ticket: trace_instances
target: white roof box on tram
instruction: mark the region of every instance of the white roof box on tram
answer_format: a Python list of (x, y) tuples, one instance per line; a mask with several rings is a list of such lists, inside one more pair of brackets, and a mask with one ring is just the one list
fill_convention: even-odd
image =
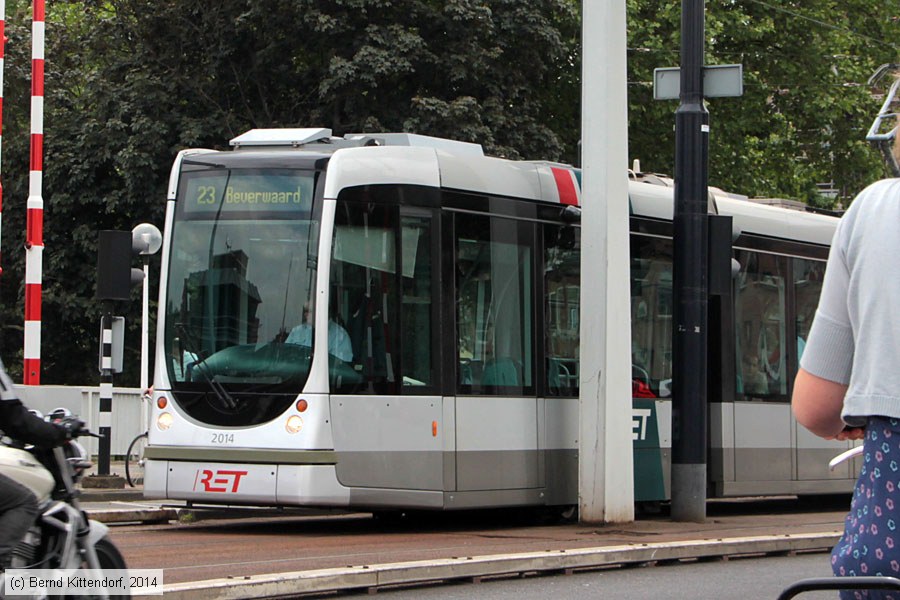
[(375, 140), (376, 145), (393, 146), (406, 146), (431, 148), (443, 151), (449, 154), (464, 156), (485, 156), (481, 144), (453, 140), (410, 133), (374, 133), (372, 134), (348, 134), (343, 137), (348, 140), (361, 139), (368, 139)]
[(484, 157), (484, 153), (480, 144), (453, 140), (410, 133), (381, 133), (363, 134), (357, 133), (347, 134), (342, 138), (332, 137), (332, 130), (327, 128), (290, 128), (274, 129), (252, 129), (230, 140), (230, 145), (236, 149), (251, 147), (259, 148), (284, 147), (298, 148), (304, 146), (331, 153), (341, 148), (372, 146), (397, 146), (428, 148), (439, 150), (451, 155)]
[(288, 146), (295, 147), (330, 138), (333, 130), (326, 128), (273, 128), (271, 129), (252, 129), (230, 140), (230, 145), (236, 148), (244, 146)]

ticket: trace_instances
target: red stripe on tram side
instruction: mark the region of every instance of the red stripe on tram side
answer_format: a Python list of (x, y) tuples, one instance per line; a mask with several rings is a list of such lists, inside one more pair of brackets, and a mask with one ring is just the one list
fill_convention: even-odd
[(557, 186), (560, 200), (562, 204), (578, 206), (578, 194), (570, 171), (562, 168), (551, 167), (552, 172)]

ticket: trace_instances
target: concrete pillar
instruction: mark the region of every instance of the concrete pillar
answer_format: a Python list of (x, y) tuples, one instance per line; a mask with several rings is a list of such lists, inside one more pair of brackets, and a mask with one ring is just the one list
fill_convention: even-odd
[(629, 259), (626, 39), (626, 12), (624, 0), (583, 2), (582, 149), (583, 183), (580, 350), (579, 512), (582, 522), (627, 522), (634, 520), (634, 497), (631, 382), (630, 270)]

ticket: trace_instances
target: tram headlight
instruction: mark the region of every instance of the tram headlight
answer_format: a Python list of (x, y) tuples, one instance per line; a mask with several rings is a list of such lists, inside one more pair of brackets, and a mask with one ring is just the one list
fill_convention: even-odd
[(174, 421), (174, 418), (172, 414), (167, 412), (162, 412), (157, 418), (157, 426), (160, 430), (164, 431), (169, 429), (172, 425)]
[(294, 434), (300, 432), (303, 426), (303, 421), (301, 417), (296, 415), (293, 415), (288, 418), (285, 426), (288, 433)]

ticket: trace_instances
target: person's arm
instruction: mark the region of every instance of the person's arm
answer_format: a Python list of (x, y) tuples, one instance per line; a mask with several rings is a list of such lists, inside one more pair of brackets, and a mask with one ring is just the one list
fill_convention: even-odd
[(0, 363), (0, 428), (8, 435), (24, 442), (33, 444), (40, 447), (52, 447), (66, 440), (70, 433), (64, 428), (45, 421), (29, 412), (16, 396), (13, 384)]
[(65, 429), (42, 419), (29, 412), (17, 398), (9, 399), (0, 399), (0, 428), (8, 435), (18, 440), (41, 447), (54, 447), (67, 439), (68, 435)]
[(849, 234), (848, 221), (844, 218), (837, 228), (829, 254), (823, 286), (809, 336), (800, 359), (800, 367), (795, 380), (792, 398), (792, 410), (799, 423), (820, 437), (846, 439), (845, 424), (842, 418), (843, 403), (850, 381), (855, 344), (848, 312), (847, 298), (849, 283), (849, 270), (845, 249)]
[(824, 438), (838, 438), (844, 429), (845, 425), (841, 417), (844, 397), (848, 386), (816, 376), (800, 367), (794, 383), (792, 402), (792, 410), (798, 422), (813, 433)]

